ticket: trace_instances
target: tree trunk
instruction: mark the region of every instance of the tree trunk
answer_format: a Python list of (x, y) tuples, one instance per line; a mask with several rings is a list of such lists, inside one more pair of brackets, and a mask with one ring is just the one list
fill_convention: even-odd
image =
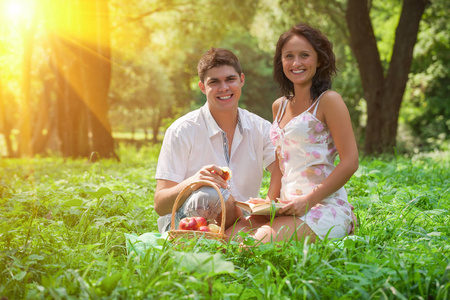
[(73, 154), (71, 152), (73, 139), (71, 130), (72, 116), (69, 112), (69, 105), (70, 101), (69, 92), (70, 86), (62, 69), (64, 64), (61, 58), (59, 60), (58, 57), (64, 56), (59, 52), (62, 52), (57, 45), (60, 43), (56, 40), (53, 47), (54, 58), (55, 62), (52, 64), (54, 68), (56, 78), (58, 87), (57, 92), (57, 100), (56, 104), (57, 108), (57, 126), (58, 136), (60, 141), (61, 147), (61, 152), (64, 157), (69, 157)]
[(158, 136), (160, 127), (162, 123), (163, 115), (162, 111), (161, 111), (155, 116), (154, 120), (155, 119), (154, 123), (152, 127), (152, 143), (155, 144), (158, 142)]
[(80, 60), (73, 54), (77, 51), (69, 43), (56, 34), (53, 39), (53, 59), (52, 64), (58, 84), (57, 103), (58, 134), (61, 141), (61, 150), (64, 157), (77, 157), (82, 156), (87, 157), (89, 154), (86, 109), (86, 105), (80, 95), (80, 78), (81, 74), (80, 67)]
[[(50, 116), (49, 112), (51, 105), (50, 101), (51, 97), (50, 94), (51, 88), (51, 81), (47, 79), (43, 79), (43, 92), (40, 98), (35, 115), (32, 144), (34, 154), (45, 154), (45, 145), (50, 135), (49, 128), (50, 120)], [(43, 132), (46, 131), (46, 133)]]
[(387, 76), (384, 76), (383, 70), (369, 13), (369, 0), (348, 0), (346, 15), (347, 25), (350, 32), (350, 43), (352, 51), (357, 60), (366, 102), (367, 102), (367, 122), (365, 136), (364, 152), (367, 154), (384, 153), (382, 152), (393, 153), (396, 142), (399, 112), (412, 60), (412, 55), (418, 32), (420, 20), (428, 1), (424, 0), (404, 0), (403, 7), (399, 23), (397, 27), (394, 48)]
[(75, 71), (76, 85), (76, 90), (80, 105), (78, 108), (79, 110), (77, 121), (78, 126), (73, 127), (78, 139), (77, 152), (79, 156), (85, 157), (89, 157), (92, 151), (91, 149), (89, 123), (89, 106), (86, 94), (87, 94), (85, 82), (85, 71), (86, 67), (83, 55), (85, 51), (84, 38), (88, 31), (84, 32), (87, 29), (82, 27), (85, 21), (85, 13), (83, 4), (87, 0), (76, 0), (73, 5), (74, 11), (74, 19), (75, 19), (73, 31), (74, 31), (74, 43), (73, 47), (77, 62)]
[(59, 1), (57, 2), (52, 2), (50, 7), (47, 11), (48, 17), (52, 21), (49, 28), (52, 44), (53, 55), (52, 56), (52, 66), (56, 76), (58, 85), (57, 102), (57, 124), (59, 138), (61, 142), (61, 150), (64, 157), (89, 157), (89, 141), (87, 121), (87, 107), (82, 96), (82, 63), (79, 53), (81, 46), (79, 40), (79, 30), (76, 30), (81, 19), (77, 5), (77, 1)]
[(430, 3), (426, 0), (405, 0), (403, 4), (402, 11), (396, 31), (395, 41), (389, 69), (386, 78), (386, 91), (388, 91), (386, 96), (391, 98), (392, 104), (387, 107), (387, 114), (391, 121), (388, 124), (387, 131), (392, 138), (388, 146), (395, 146), (396, 142), (399, 113), (405, 90), (408, 80), (408, 76), (413, 58), (413, 52), (419, 30), (419, 25), (426, 6)]
[(96, 0), (94, 1), (82, 1), (84, 28), (83, 32), (91, 32), (85, 41), (82, 55), (83, 67), (84, 98), (89, 108), (89, 119), (90, 129), (92, 133), (92, 151), (98, 153), (101, 158), (109, 158), (113, 157), (118, 158), (114, 151), (114, 141), (112, 137), (111, 126), (108, 116), (109, 107), (108, 102), (108, 96), (111, 74), (110, 30), (109, 25), (108, 0)]
[(19, 150), (19, 156), (24, 156), (29, 157), (33, 156), (31, 129), (31, 112), (30, 108), (31, 98), (31, 68), (33, 48), (34, 32), (36, 25), (36, 17), (34, 14), (29, 28), (22, 28), (23, 45), (24, 45), (23, 57), (22, 92), (20, 129)]
[[(12, 142), (10, 137), (12, 129), (12, 123), (9, 112), (7, 109), (6, 103), (12, 103), (13, 99), (12, 94), (3, 86), (2, 81), (2, 77), (0, 74), (0, 117), (2, 133), (3, 133), (6, 146), (6, 157), (16, 157), (12, 146)], [(0, 156), (1, 158), (1, 153)]]

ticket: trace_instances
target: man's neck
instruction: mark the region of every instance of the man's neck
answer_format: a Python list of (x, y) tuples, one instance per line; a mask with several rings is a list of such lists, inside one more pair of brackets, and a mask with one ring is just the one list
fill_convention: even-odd
[(228, 135), (233, 134), (237, 124), (238, 115), (238, 111), (237, 110), (233, 112), (211, 112), (211, 114), (214, 119), (219, 127)]

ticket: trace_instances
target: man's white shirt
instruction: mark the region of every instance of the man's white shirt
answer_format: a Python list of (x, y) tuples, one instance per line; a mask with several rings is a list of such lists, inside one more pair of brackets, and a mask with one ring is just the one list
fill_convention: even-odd
[(230, 155), (228, 155), (228, 141), (225, 133), (217, 124), (210, 112), (207, 102), (204, 106), (183, 116), (175, 121), (166, 131), (158, 161), (155, 179), (162, 179), (179, 183), (193, 175), (206, 165), (214, 164), (218, 166), (228, 166), (232, 171), (233, 176), (229, 182), (230, 193), (237, 201), (246, 201), (251, 197), (258, 197), (265, 168), (275, 161), (275, 149), (270, 139), (270, 122), (244, 109), (238, 108), (238, 124), (235, 130)]

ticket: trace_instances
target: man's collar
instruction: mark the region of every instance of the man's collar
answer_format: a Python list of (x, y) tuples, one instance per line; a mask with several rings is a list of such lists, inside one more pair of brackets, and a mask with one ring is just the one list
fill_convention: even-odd
[(215, 135), (221, 132), (222, 131), (213, 117), (209, 109), (208, 104), (209, 103), (204, 103), (206, 104), (202, 107), (201, 108), (201, 112), (204, 116), (205, 119), (208, 132), (208, 134), (210, 138)]
[[(205, 118), (206, 123), (209, 137), (211, 137), (219, 133), (223, 132), (223, 131), (219, 126), (213, 117), (209, 109), (208, 104), (207, 102), (202, 108), (201, 106), (201, 111)], [(238, 114), (237, 118), (239, 131), (242, 136), (243, 132), (244, 127), (245, 128), (249, 128), (248, 124), (245, 123), (247, 122), (242, 122), (242, 118), (240, 117), (241, 113), (239, 107), (238, 110)]]

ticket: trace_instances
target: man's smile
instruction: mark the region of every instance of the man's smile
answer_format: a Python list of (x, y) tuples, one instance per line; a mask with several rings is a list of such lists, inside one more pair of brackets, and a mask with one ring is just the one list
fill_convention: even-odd
[(233, 95), (234, 94), (228, 94), (230, 95), (218, 96), (216, 97), (219, 98), (221, 100), (226, 100), (230, 99)]

